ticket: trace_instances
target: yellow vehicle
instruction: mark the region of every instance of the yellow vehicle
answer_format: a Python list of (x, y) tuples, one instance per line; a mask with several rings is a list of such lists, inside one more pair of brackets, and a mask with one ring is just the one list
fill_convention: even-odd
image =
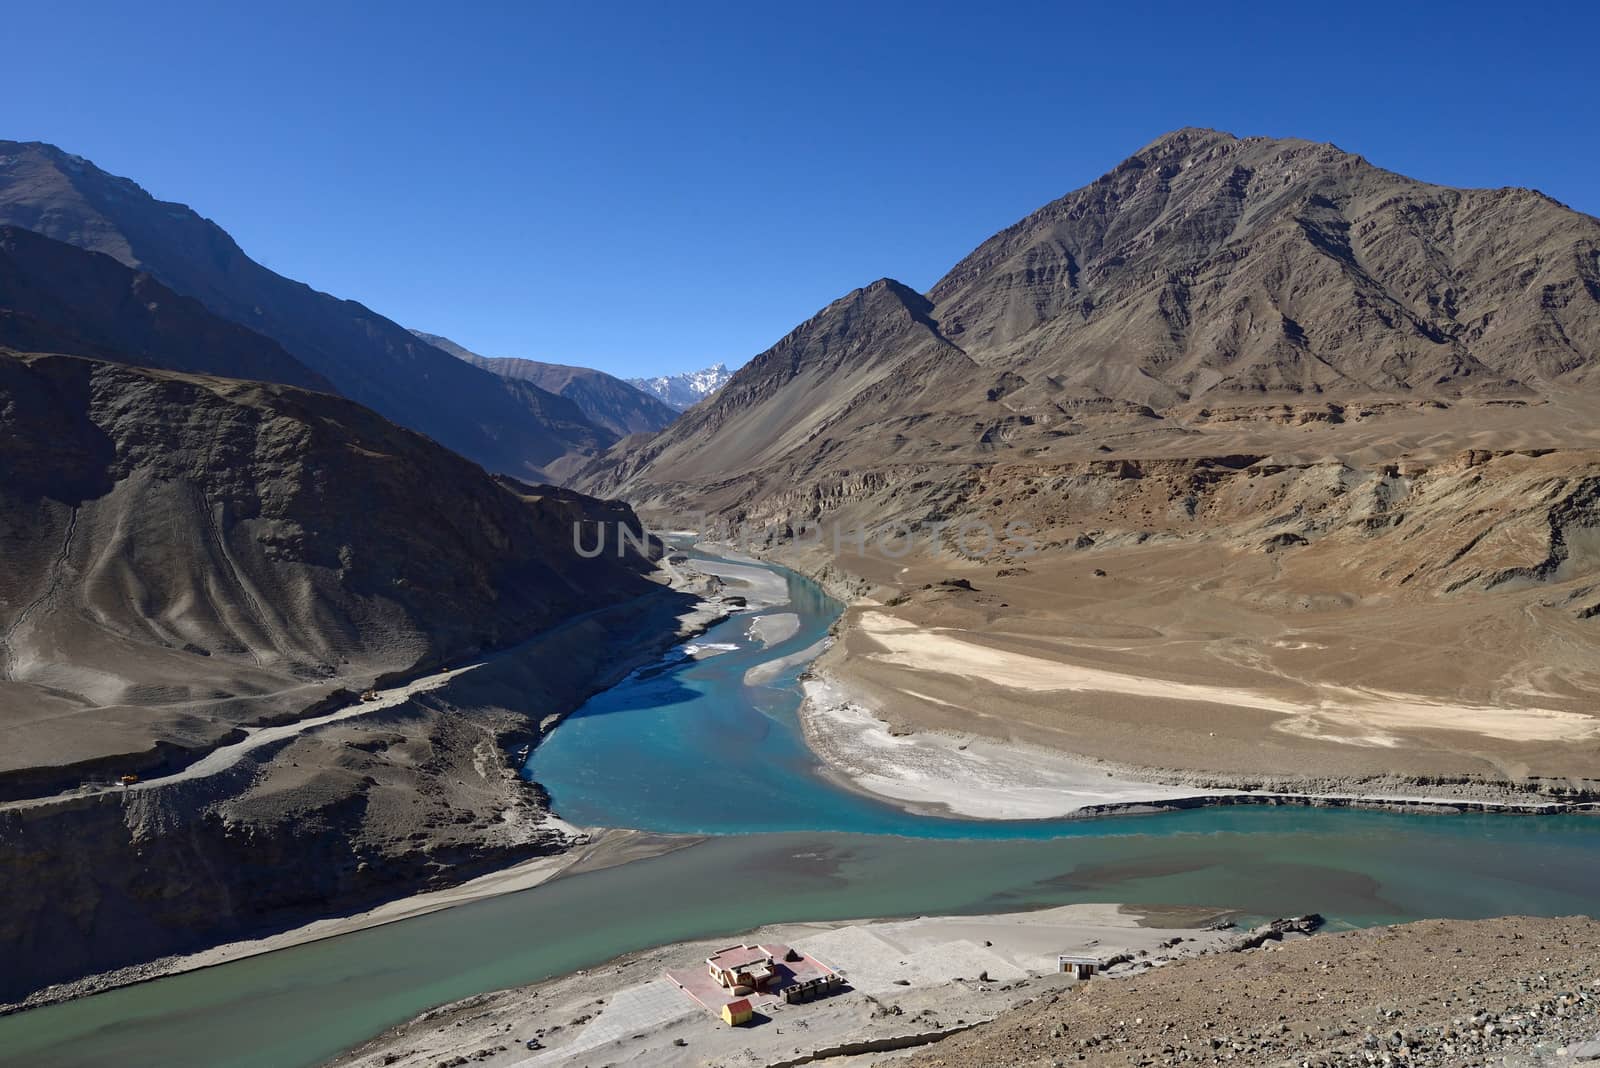
[(130, 786), (140, 781), (140, 777), (136, 774), (129, 773), (121, 776), (119, 782), (125, 786)]

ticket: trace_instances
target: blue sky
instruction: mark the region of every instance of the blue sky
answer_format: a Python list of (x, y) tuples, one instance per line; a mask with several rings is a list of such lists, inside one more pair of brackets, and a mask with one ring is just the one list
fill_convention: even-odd
[(908, 4), (180, 3), (9, 4), (7, 61), (0, 136), (52, 141), (218, 221), (256, 258), (277, 270), (483, 352), (584, 363), (627, 375), (745, 361), (838, 295), (887, 274), (923, 290), (987, 235), (1096, 176), (1163, 132), (1186, 125), (1332, 141), (1389, 168), (1450, 185), (1531, 185), (1581, 210), (1600, 215), (1600, 4), (1447, 3), (1238, 4), (1022, 3)]

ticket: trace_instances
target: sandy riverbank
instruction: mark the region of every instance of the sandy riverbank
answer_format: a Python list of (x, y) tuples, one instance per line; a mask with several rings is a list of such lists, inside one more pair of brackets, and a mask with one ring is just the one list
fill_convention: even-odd
[[(994, 593), (957, 582), (934, 584), (889, 603), (865, 597), (845, 613), (839, 638), (809, 673), (801, 716), (809, 744), (838, 781), (916, 811), (981, 819), (1054, 818), (1202, 804), (1275, 803), (1550, 812), (1595, 809), (1597, 781), (1572, 778), (1574, 753), (1600, 753), (1600, 721), (1588, 712), (1510, 700), (1496, 704), (1359, 686), (1265, 669), (1255, 656), (1210, 657), (1208, 643), (1165, 640), (1159, 634), (1037, 611), (1025, 599), (1050, 585), (1030, 575), (997, 584)], [(1263, 643), (1277, 649), (1292, 644), (1280, 638)]]
[[(1051, 787), (1076, 792), (1101, 779), (1107, 805), (1140, 799), (1125, 783), (1145, 784), (1142, 797), (1317, 796), (1338, 804), (1364, 797), (1500, 805), (1543, 811), (1600, 801), (1600, 724), (1593, 696), (1600, 683), (1600, 655), (1569, 621), (1529, 630), (1506, 629), (1489, 599), (1399, 600), (1362, 585), (1362, 575), (1287, 574), (1276, 556), (1241, 553), (1216, 545), (1098, 535), (1006, 567), (934, 552), (893, 560), (847, 553), (777, 552), (774, 557), (816, 578), (850, 605), (812, 672), (831, 692), (806, 710), (814, 747), (854, 784), (905, 803), (973, 815), (1080, 811), (1082, 805), (1048, 801)], [(1339, 597), (1312, 594), (1339, 585)]]
[[(334, 1063), (344, 1065), (430, 1067), (460, 1055), (489, 1068), (543, 1068), (569, 1064), (723, 1065), (729, 1068), (798, 1063), (824, 1051), (918, 1045), (964, 1030), (1034, 998), (1069, 988), (1074, 980), (1057, 972), (1058, 953), (1084, 953), (1115, 963), (1111, 974), (1136, 974), (1194, 954), (1222, 949), (1236, 933), (1209, 929), (1229, 914), (1219, 910), (1140, 908), (1094, 903), (1003, 915), (777, 924), (741, 935), (665, 946), (534, 986), (484, 995), (434, 1010), (381, 1036)], [(704, 968), (704, 958), (717, 949), (740, 942), (792, 944), (845, 976), (846, 991), (820, 1001), (767, 1008), (754, 1026), (729, 1029), (664, 976), (664, 970)]]
[(707, 552), (718, 554), (719, 559), (694, 559), (684, 566), (704, 574), (714, 576), (724, 584), (724, 593), (743, 597), (749, 609), (773, 608), (787, 604), (789, 600), (788, 583), (784, 576), (772, 572), (755, 560), (718, 545), (708, 543), (698, 546)]
[(813, 677), (804, 681), (805, 700), (800, 713), (807, 741), (833, 774), (855, 788), (901, 804), (914, 811), (993, 820), (1042, 819), (1079, 815), (1087, 807), (1114, 805), (1129, 806), (1194, 797), (1196, 791), (1120, 777), (1095, 764), (1037, 747), (940, 732), (897, 733), (832, 679)]
[(1300, 783), (1321, 783), (1321, 788), (1297, 788), (1294, 782), (1265, 787), (1258, 782), (1230, 785), (1213, 777), (1175, 769), (1153, 769), (1091, 761), (1038, 745), (941, 730), (897, 731), (839, 680), (821, 671), (804, 680), (805, 699), (799, 712), (807, 742), (838, 783), (923, 814), (990, 820), (1072, 818), (1163, 809), (1242, 804), (1285, 804), (1401, 810), (1482, 811), (1546, 814), (1600, 810), (1600, 803), (1552, 800), (1490, 784), (1442, 784), (1421, 782), (1404, 776), (1356, 782), (1306, 777)]
[(1400, 810), (1481, 811), (1546, 814), (1600, 810), (1600, 803), (1552, 801), (1483, 784), (1442, 786), (1396, 777), (1390, 781), (1332, 782), (1320, 790), (1226, 786), (1183, 771), (1118, 766), (1086, 760), (1040, 746), (941, 731), (898, 732), (833, 679), (815, 674), (804, 682), (806, 697), (800, 713), (808, 743), (838, 783), (923, 814), (990, 820), (1073, 818), (1164, 809), (1243, 804), (1283, 804)]
[(766, 646), (771, 646), (794, 636), (800, 628), (801, 622), (799, 615), (792, 612), (775, 612), (761, 615), (752, 620), (747, 630), (748, 636)]

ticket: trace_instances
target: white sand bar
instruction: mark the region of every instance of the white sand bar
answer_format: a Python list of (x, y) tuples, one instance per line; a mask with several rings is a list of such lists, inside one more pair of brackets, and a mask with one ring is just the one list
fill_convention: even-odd
[[(1070, 816), (1086, 806), (1112, 803), (1137, 804), (1193, 797), (1195, 788), (1147, 783), (1111, 776), (1094, 764), (1041, 748), (926, 732), (897, 737), (871, 710), (851, 701), (832, 681), (811, 678), (803, 683), (806, 697), (800, 713), (809, 744), (830, 768), (861, 789), (917, 809), (982, 819), (1042, 819)], [(1226, 790), (1207, 790), (1211, 794), (1233, 793)]]
[(794, 636), (800, 630), (801, 622), (798, 614), (790, 612), (763, 614), (752, 620), (747, 631), (750, 637), (765, 646), (771, 646)]

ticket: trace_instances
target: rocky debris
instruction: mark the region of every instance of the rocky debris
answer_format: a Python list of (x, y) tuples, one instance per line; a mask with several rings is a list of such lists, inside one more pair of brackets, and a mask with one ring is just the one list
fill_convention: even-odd
[(1346, 1068), (1431, 1066), (1462, 1068), (1490, 1063), (1517, 1066), (1573, 1064), (1600, 1054), (1600, 924), (1588, 918), (1538, 919), (1516, 918), (1472, 922), (1434, 921), (1342, 933), (1185, 960), (1131, 978), (1091, 983), (1071, 992), (1012, 1011), (908, 1064), (924, 1068), (985, 1068), (1002, 1064), (1019, 1068), (1087, 1064), (1153, 1066), (1212, 1064)]
[(1324, 918), (1316, 913), (1298, 917), (1278, 919), (1262, 925), (1225, 943), (1221, 950), (1227, 952), (1240, 952), (1257, 948), (1270, 941), (1281, 942), (1288, 934), (1309, 935), (1318, 930), (1324, 923)]
[(1292, 532), (1282, 532), (1268, 537), (1262, 544), (1262, 550), (1270, 554), (1288, 548), (1307, 545), (1309, 541), (1305, 536)]

